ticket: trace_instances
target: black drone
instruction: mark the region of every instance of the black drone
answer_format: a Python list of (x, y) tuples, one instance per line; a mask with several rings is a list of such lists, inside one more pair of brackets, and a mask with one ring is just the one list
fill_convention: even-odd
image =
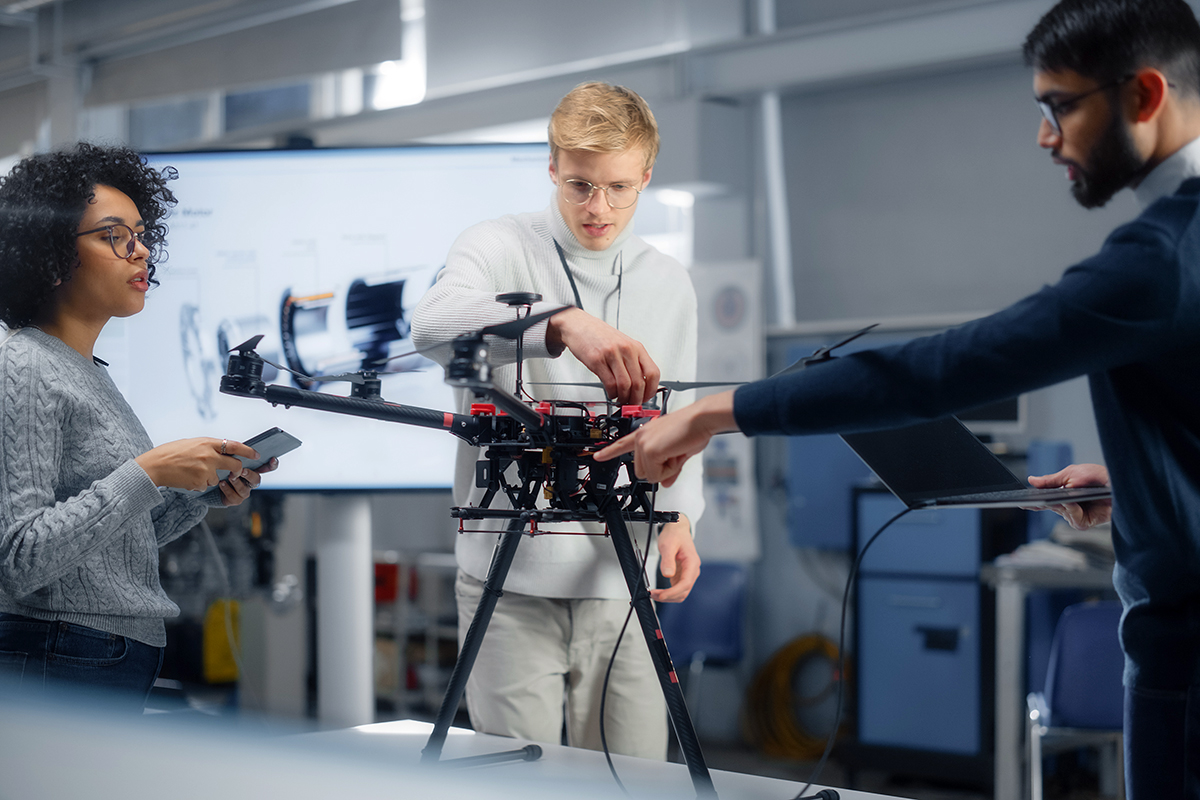
[[(498, 295), (497, 300), (515, 309), (516, 319), (462, 334), (449, 343), (454, 354), (445, 369), (447, 384), (472, 391), (478, 400), (466, 415), (392, 403), (382, 399), (380, 373), (374, 369), (330, 376), (310, 377), (264, 359), (254, 350), (263, 337), (258, 335), (235, 347), (229, 354), (227, 372), (219, 384), (222, 393), (265, 400), (273, 405), (294, 406), (443, 430), (482, 450), (474, 479), (485, 492), (478, 506), (452, 508), (452, 517), (467, 519), (506, 519), (508, 524), (497, 545), (480, 603), (466, 636), (422, 760), (437, 762), (479, 647), (522, 535), (536, 535), (539, 524), (577, 521), (602, 522), (616, 550), (698, 797), (716, 797), (651, 600), (641, 561), (628, 532), (628, 523), (660, 524), (679, 520), (679, 512), (654, 509), (654, 486), (635, 476), (632, 453), (607, 462), (596, 462), (592, 454), (661, 414), (671, 392), (726, 383), (661, 381), (657, 395), (648, 405), (521, 399), (522, 336), (528, 328), (571, 306), (531, 314), (541, 295), (517, 292)], [(493, 384), (487, 335), (517, 341), (516, 394)], [(344, 380), (352, 384), (349, 397), (263, 382), (264, 363), (297, 376), (303, 385)], [(777, 374), (784, 374), (830, 359), (832, 350), (865, 333), (869, 327), (836, 344), (820, 349)], [(510, 508), (491, 507), (497, 495), (505, 495)], [(528, 760), (526, 749), (502, 755)], [(561, 384), (596, 387), (601, 384)]]
[[(287, 386), (267, 384), (261, 378), (264, 363), (290, 373), (295, 371), (268, 361), (255, 351), (260, 335), (236, 346), (229, 356), (228, 369), (220, 384), (222, 393), (263, 399), (275, 405), (304, 407), (443, 430), (484, 450), (476, 471), (477, 484), (487, 491), (478, 507), (452, 509), (458, 519), (517, 518), (530, 522), (532, 534), (541, 522), (605, 521), (605, 508), (616, 502), (626, 522), (670, 522), (678, 519), (677, 512), (653, 512), (648, 498), (653, 487), (630, 474), (628, 482), (618, 485), (618, 474), (621, 462), (595, 462), (590, 455), (660, 414), (660, 408), (606, 403), (525, 400), (493, 384), (486, 335), (520, 341), (525, 330), (568, 307), (530, 315), (530, 305), (541, 298), (537, 295), (515, 293), (499, 299), (518, 308), (517, 319), (460, 335), (451, 342), (453, 357), (446, 367), (446, 383), (472, 391), (481, 402), (472, 404), (470, 414), (457, 414), (384, 401), (379, 373), (370, 369), (342, 375), (312, 377), (297, 374), (303, 382), (349, 381), (351, 394), (345, 397)], [(512, 508), (491, 508), (497, 494), (506, 495)], [(536, 508), (541, 496), (548, 498), (548, 508)], [(517, 464), (515, 480), (508, 467)], [(670, 388), (662, 388), (663, 403)]]

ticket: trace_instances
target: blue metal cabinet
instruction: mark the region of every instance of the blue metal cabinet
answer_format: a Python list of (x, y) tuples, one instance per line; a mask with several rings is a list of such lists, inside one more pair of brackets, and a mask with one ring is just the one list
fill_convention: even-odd
[[(893, 523), (872, 545), (863, 559), (861, 569), (864, 574), (873, 573), (958, 577), (974, 580), (978, 577), (981, 555), (980, 526), (981, 511), (977, 509), (931, 509), (911, 512)], [(859, 553), (871, 536), (905, 506), (889, 492), (862, 491), (857, 494), (856, 533), (855, 550)]]
[(974, 755), (980, 751), (980, 709), (979, 584), (970, 581), (879, 578), (863, 575), (859, 589), (861, 640), (858, 736), (861, 743), (934, 750)]
[(872, 472), (837, 435), (792, 436), (787, 440), (788, 456), (787, 482), (788, 490), (788, 530), (790, 543), (797, 547), (850, 551), (854, 545), (851, 507), (848, 501), (852, 486), (871, 480)]
[[(978, 582), (979, 566), (1024, 538), (1024, 514), (1019, 510), (942, 509), (913, 511), (897, 520), (878, 537), (864, 555), (855, 588), (856, 740), (847, 749), (851, 769), (868, 766), (898, 773), (973, 783), (988, 791), (992, 778), (992, 712), (994, 673), (994, 602), (992, 592)], [(851, 500), (855, 553), (904, 506), (882, 487), (856, 487)]]

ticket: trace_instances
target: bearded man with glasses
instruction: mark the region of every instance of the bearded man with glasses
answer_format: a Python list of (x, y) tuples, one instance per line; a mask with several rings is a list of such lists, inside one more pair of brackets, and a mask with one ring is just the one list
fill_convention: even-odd
[[(458, 237), (436, 282), (413, 313), (413, 343), (422, 349), (484, 326), (513, 319), (513, 310), (495, 302), (498, 293), (522, 291), (543, 295), (532, 313), (572, 305), (524, 334), (524, 387), (538, 399), (602, 401), (607, 397), (624, 404), (641, 404), (654, 396), (661, 375), (673, 380), (694, 381), (697, 350), (697, 301), (686, 268), (633, 234), (632, 222), (640, 196), (650, 180), (659, 145), (658, 127), (646, 102), (631, 90), (603, 83), (585, 83), (565, 95), (551, 116), (549, 175), (554, 186), (549, 208), (479, 223)], [(667, 717), (661, 691), (647, 648), (636, 634), (617, 639), (630, 608), (628, 591), (611, 543), (600, 535), (543, 535), (521, 543), (467, 684), (467, 708), (476, 730), (559, 744), (564, 731), (571, 746), (601, 749), (600, 712), (608, 663), (616, 648), (605, 704), (605, 739), (611, 752), (664, 760), (667, 749)], [(687, 596), (701, 568), (691, 529), (704, 507), (699, 464), (690, 467), (672, 489), (658, 492), (657, 508), (681, 512), (681, 521), (663, 526), (646, 562), (648, 576), (659, 566), (671, 587), (650, 592), (657, 602), (679, 602)], [(469, 533), (456, 538), (459, 638), (461, 643), (478, 604), (496, 537)], [(475, 485), (476, 449), (461, 444), (455, 480), (456, 505), (477, 504), (484, 491)], [(494, 384), (511, 389), (516, 376), (514, 342), (490, 341)], [(604, 533), (602, 524), (572, 523), (552, 526), (554, 533)], [(670, 399), (672, 409), (690, 404), (692, 392), (675, 392)], [(604, 388), (543, 386), (547, 383), (594, 383), (598, 379)], [(429, 354), (444, 361), (451, 355), (444, 347)], [(464, 391), (462, 410), (467, 413), (472, 398)]]
[(808, 434), (854, 432), (932, 419), (1087, 374), (1106, 465), (1073, 465), (1058, 473), (1029, 479), (1037, 487), (1111, 484), (1114, 499), (1056, 509), (1078, 528), (1112, 519), (1117, 562), (1113, 580), (1125, 607), (1119, 634), (1125, 654), (1125, 750), (1127, 797), (1131, 800), (1200, 799), (1200, 24), (1184, 0), (1064, 0), (1049, 10), (1026, 39), (1024, 53), (1033, 73), (1034, 97), (1042, 112), (1036, 140), (1066, 172), (1077, 201), (1088, 207), (1102, 205), (1120, 188), (1133, 188), (1143, 211), (1135, 220), (1114, 230), (1098, 253), (1067, 270), (1058, 283), (980, 320), (900, 346), (853, 353), (810, 369), (706, 397), (687, 409), (651, 422), (596, 456), (601, 460), (633, 450), (639, 476), (667, 485), (716, 432)]

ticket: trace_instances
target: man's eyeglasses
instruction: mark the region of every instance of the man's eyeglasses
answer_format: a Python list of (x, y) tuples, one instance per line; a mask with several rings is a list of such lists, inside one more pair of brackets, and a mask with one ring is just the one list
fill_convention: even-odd
[(1088, 96), (1120, 85), (1133, 79), (1136, 75), (1130, 74), (1121, 78), (1102, 85), (1088, 91), (1053, 100), (1042, 97), (1035, 97), (1035, 101), (1044, 117), (1056, 135), (1061, 136), (1062, 130), (1058, 119), (1059, 115), (1070, 111), (1072, 106)]
[(103, 232), (107, 232), (107, 238), (114, 254), (118, 258), (124, 260), (133, 256), (138, 241), (148, 248), (153, 240), (152, 234), (148, 231), (137, 232), (127, 225), (121, 224), (108, 225), (76, 233), (76, 237)]
[(619, 183), (606, 186), (598, 186), (580, 179), (569, 179), (563, 181), (560, 185), (563, 196), (569, 203), (576, 205), (586, 205), (597, 189), (602, 189), (605, 193), (609, 206), (614, 209), (625, 209), (635, 204), (642, 190), (630, 184)]

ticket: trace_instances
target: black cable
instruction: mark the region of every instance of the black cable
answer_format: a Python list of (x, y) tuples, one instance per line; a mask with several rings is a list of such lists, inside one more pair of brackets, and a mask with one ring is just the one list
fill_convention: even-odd
[(579, 292), (572, 272), (565, 258), (564, 252), (560, 244), (555, 240), (553, 240), (557, 252), (573, 293), (576, 307), (583, 310), (583, 306)]
[[(605, 710), (608, 686), (618, 650), (634, 610), (631, 598), (630, 606), (623, 624), (619, 633), (607, 666), (602, 687), (599, 715), (599, 729), (602, 747), (609, 770), (621, 791), (627, 796), (631, 796), (621, 780), (615, 768), (607, 742), (605, 727)], [(641, 559), (642, 571), (645, 575), (645, 568), (653, 535), (654, 519), (654, 510), (656, 503), (657, 483), (652, 492), (651, 497), (646, 547)]]
[(604, 721), (607, 691), (612, 670), (617, 652), (633, 612), (632, 603), (628, 612), (619, 634), (611, 656), (606, 669), (602, 690), (600, 706), (600, 717), (599, 722), (601, 743), (606, 762), (615, 782), (624, 795), (632, 797), (621, 780), (615, 768), (607, 742)]
[(618, 267), (619, 271), (618, 275), (617, 292), (617, 304), (614, 327), (620, 331), (620, 311), (623, 275), (623, 250), (618, 253)]
[(837, 678), (838, 682), (837, 701), (833, 727), (829, 735), (825, 749), (818, 763), (808, 781), (793, 800), (807, 800), (803, 797), (820, 775), (833, 748), (841, 722), (841, 716), (843, 711), (845, 676), (845, 638), (847, 611), (850, 591), (859, 570), (863, 558), (871, 545), (887, 528), (910, 511), (910, 508), (905, 508), (886, 522), (873, 534), (860, 551), (851, 568), (843, 594), (839, 632)]

